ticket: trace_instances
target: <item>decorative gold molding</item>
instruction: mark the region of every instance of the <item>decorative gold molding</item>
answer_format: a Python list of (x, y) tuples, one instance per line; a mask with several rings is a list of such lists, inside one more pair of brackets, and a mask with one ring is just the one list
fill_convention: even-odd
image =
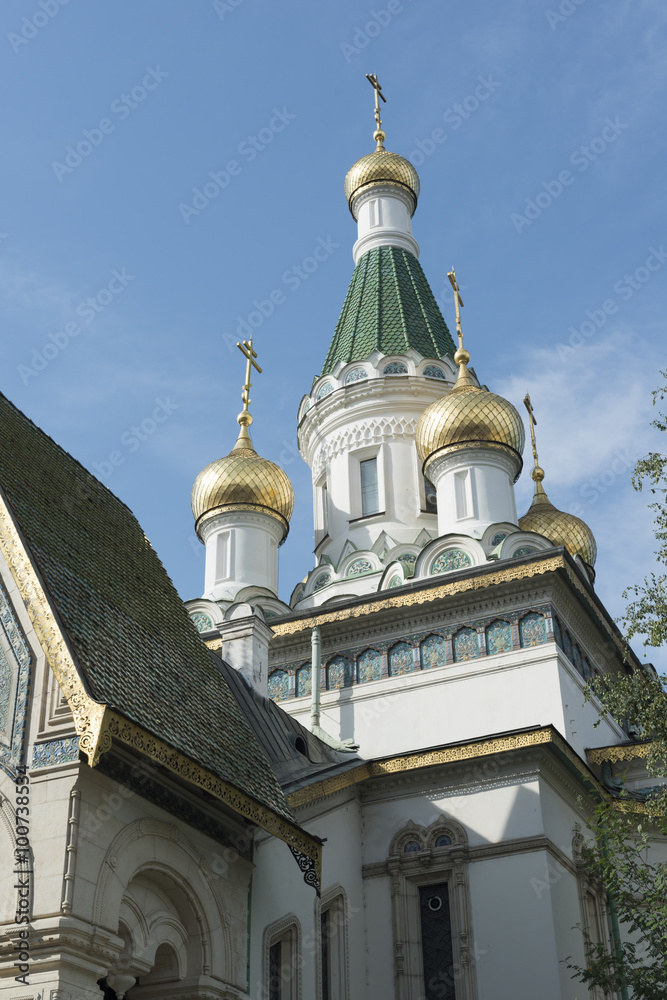
[(311, 629), (315, 626), (357, 618), (383, 611), (428, 603), (460, 593), (488, 588), (505, 582), (529, 578), (567, 567), (562, 556), (556, 556), (539, 562), (505, 567), (483, 575), (449, 582), (436, 587), (431, 587), (362, 604), (323, 613), (318, 615), (270, 625), (276, 637)]
[(296, 826), (230, 784), (198, 765), (89, 695), (58, 621), (3, 495), (0, 490), (0, 546), (49, 666), (52, 670), (72, 711), (80, 748), (87, 756), (89, 765), (94, 768), (102, 754), (110, 750), (113, 737), (134, 748), (191, 783), (207, 791), (233, 810), (312, 859), (319, 879), (321, 875), (322, 849), (321, 843)]
[(607, 746), (598, 748), (590, 749), (586, 751), (589, 762), (596, 764), (601, 764), (604, 762), (616, 762), (627, 761), (642, 758), (646, 758), (649, 754), (651, 747), (651, 742), (645, 742), (643, 743), (615, 746)]
[(352, 785), (372, 778), (492, 755), (498, 753), (509, 752), (539, 745), (552, 744), (572, 763), (579, 772), (602, 795), (605, 791), (586, 766), (558, 733), (549, 726), (541, 729), (465, 744), (456, 745), (414, 754), (407, 754), (389, 759), (365, 762), (354, 769), (313, 784), (287, 795), (288, 802), (294, 809), (342, 790)]
[(111, 742), (104, 735), (104, 719), (106, 706), (91, 697), (78, 670), (62, 630), (16, 525), (3, 493), (0, 489), (0, 547), (50, 668), (53, 672), (72, 712), (80, 748), (88, 757), (90, 765), (95, 766), (101, 753), (110, 748)]
[[(302, 618), (281, 623), (270, 624), (275, 636), (285, 636), (312, 629), (314, 626), (349, 620), (397, 608), (422, 605), (465, 592), (482, 590), (503, 583), (527, 579), (559, 570), (563, 570), (574, 588), (589, 605), (594, 615), (617, 649), (622, 659), (627, 655), (628, 649), (622, 639), (609, 629), (602, 616), (591, 600), (591, 594), (561, 554), (525, 564), (501, 566), (491, 572), (476, 576), (444, 583), (437, 587), (424, 588), (405, 594), (391, 596), (357, 605), (326, 612), (310, 617), (305, 613)], [(213, 639), (206, 644), (212, 649), (220, 649), (222, 640)]]
[(114, 711), (109, 710), (105, 719), (105, 735), (109, 740), (116, 739), (138, 751), (153, 761), (163, 766), (184, 780), (202, 789), (242, 816), (312, 859), (316, 868), (318, 879), (321, 880), (322, 845), (319, 841), (226, 781), (198, 764)]

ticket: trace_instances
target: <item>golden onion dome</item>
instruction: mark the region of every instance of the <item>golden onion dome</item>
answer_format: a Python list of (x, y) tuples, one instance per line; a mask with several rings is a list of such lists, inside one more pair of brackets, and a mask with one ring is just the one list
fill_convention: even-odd
[(534, 532), (545, 537), (556, 546), (564, 546), (573, 557), (580, 556), (584, 563), (592, 569), (595, 564), (597, 553), (596, 541), (592, 531), (584, 521), (574, 515), (559, 510), (552, 505), (542, 485), (544, 471), (538, 465), (530, 473), (535, 482), (534, 498), (526, 514), (518, 522), (520, 530)]
[(466, 350), (460, 349), (456, 352), (455, 360), (460, 366), (457, 382), (451, 391), (428, 406), (419, 419), (416, 431), (416, 446), (425, 469), (428, 462), (437, 454), (450, 449), (458, 450), (466, 446), (492, 445), (511, 449), (519, 459), (520, 464), (525, 441), (525, 432), (523, 422), (514, 406), (507, 400), (476, 385), (466, 368), (470, 357)]
[(226, 510), (261, 510), (280, 521), (284, 529), (283, 539), (287, 535), (294, 504), (294, 491), (289, 477), (278, 465), (259, 456), (254, 448), (247, 428), (252, 418), (248, 412), (240, 415), (241, 431), (234, 447), (228, 455), (215, 461), (202, 470), (194, 483), (191, 500), (196, 529), (198, 533), (204, 522), (216, 514)]
[(401, 188), (410, 192), (412, 200), (411, 216), (416, 209), (420, 188), (419, 176), (415, 168), (409, 161), (398, 154), (385, 150), (380, 141), (377, 148), (371, 153), (360, 158), (350, 169), (345, 178), (345, 195), (352, 214), (352, 200), (361, 190), (376, 185), (387, 185)]

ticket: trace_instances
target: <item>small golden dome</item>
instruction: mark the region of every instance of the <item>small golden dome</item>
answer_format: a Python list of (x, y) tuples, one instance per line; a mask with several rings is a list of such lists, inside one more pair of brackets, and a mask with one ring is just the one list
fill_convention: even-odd
[(241, 432), (234, 448), (228, 455), (213, 462), (201, 471), (193, 486), (191, 501), (197, 533), (205, 520), (226, 509), (239, 510), (260, 508), (266, 513), (276, 518), (282, 523), (286, 538), (294, 504), (294, 493), (290, 479), (284, 471), (274, 463), (259, 456), (254, 449), (246, 426), (242, 425)]
[(585, 564), (593, 569), (597, 555), (597, 547), (593, 533), (586, 523), (576, 516), (559, 510), (552, 505), (542, 486), (543, 472), (538, 466), (531, 474), (536, 483), (532, 504), (526, 514), (518, 520), (519, 528), (524, 531), (531, 531), (543, 536), (557, 546), (564, 546), (573, 557), (579, 555)]
[(350, 209), (352, 213), (352, 200), (359, 191), (371, 185), (381, 184), (399, 187), (410, 191), (413, 201), (412, 216), (416, 208), (420, 190), (420, 181), (416, 170), (410, 162), (398, 154), (387, 151), (379, 144), (376, 150), (360, 159), (351, 167), (346, 176), (344, 190)]
[(453, 389), (446, 395), (433, 402), (421, 415), (416, 430), (416, 444), (420, 458), (425, 465), (437, 453), (450, 448), (471, 445), (488, 444), (510, 448), (520, 458), (524, 447), (525, 437), (524, 425), (517, 411), (509, 401), (474, 384), (465, 366), (468, 355), (464, 350), (457, 359), (461, 364), (461, 373)]

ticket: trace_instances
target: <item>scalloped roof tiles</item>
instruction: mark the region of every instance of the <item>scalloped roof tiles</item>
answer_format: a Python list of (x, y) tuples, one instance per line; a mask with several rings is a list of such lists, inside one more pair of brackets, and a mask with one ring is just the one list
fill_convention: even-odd
[(414, 348), (424, 357), (454, 356), (455, 345), (419, 262), (413, 254), (401, 248), (382, 246), (366, 252), (356, 264), (341, 314), (321, 374), (330, 374), (339, 361), (346, 363), (363, 360), (375, 349), (386, 355), (406, 353), (409, 348)]
[(14, 406), (0, 392), (0, 486), (11, 509), (93, 698), (106, 704), (277, 813), (294, 821), (267, 759), (223, 677), (211, 658), (162, 564), (130, 509)]

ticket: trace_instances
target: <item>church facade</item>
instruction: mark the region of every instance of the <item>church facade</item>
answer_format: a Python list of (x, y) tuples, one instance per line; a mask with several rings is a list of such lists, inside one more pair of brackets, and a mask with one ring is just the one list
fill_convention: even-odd
[(584, 521), (556, 509), (544, 490), (531, 401), (525, 399), (532, 452), (533, 503), (520, 517), (513, 488), (523, 469), (526, 424), (513, 405), (481, 384), (463, 342), (460, 290), (453, 271), (457, 345), (422, 271), (412, 220), (419, 198), (419, 176), (410, 162), (386, 149), (379, 113), (380, 86), (371, 78), (376, 94), (375, 149), (349, 169), (344, 192), (357, 229), (352, 280), (323, 366), (297, 408), (299, 448), (312, 473), (315, 565), (284, 604), (277, 592), (279, 547), (287, 536), (295, 496), (286, 472), (254, 451), (250, 391), (257, 355), (251, 342), (239, 345), (247, 362), (238, 437), (230, 452), (201, 471), (191, 491), (195, 530), (206, 551), (203, 595), (183, 604), (129, 508), (0, 396), (0, 988), (10, 1000), (158, 1000), (241, 1000), (518, 1000), (572, 1000), (583, 995), (566, 964), (584, 962), (584, 930), (611, 949), (617, 932), (603, 889), (589, 879), (581, 854), (581, 835), (597, 797), (610, 795), (621, 767), (628, 787), (646, 788), (641, 746), (583, 695), (585, 684), (596, 673), (631, 670), (638, 664), (595, 592), (596, 539)]

